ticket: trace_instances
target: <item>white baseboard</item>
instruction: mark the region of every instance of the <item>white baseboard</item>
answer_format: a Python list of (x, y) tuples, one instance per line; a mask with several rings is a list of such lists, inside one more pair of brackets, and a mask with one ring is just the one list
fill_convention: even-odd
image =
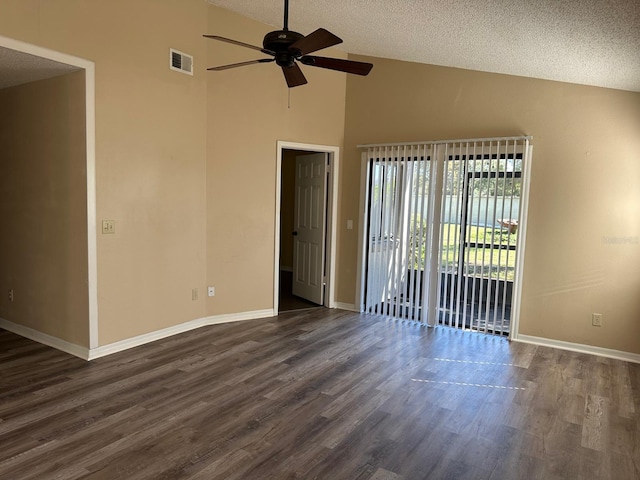
[(11, 332), (70, 354), (85, 360), (91, 360), (109, 355), (198, 328), (211, 325), (271, 317), (275, 316), (273, 309), (260, 310), (211, 316), (194, 320), (120, 341), (90, 349), (80, 346), (0, 318), (0, 327)]
[(360, 311), (356, 308), (355, 304), (346, 303), (340, 302), (334, 302), (333, 305), (334, 308), (355, 312), (359, 313)]
[(89, 356), (89, 349), (86, 347), (71, 343), (56, 337), (49, 335), (28, 327), (0, 318), (0, 327), (6, 330), (39, 343), (52, 347), (85, 360), (87, 360)]
[(88, 360), (92, 360), (98, 358), (122, 351), (175, 335), (206, 326), (226, 323), (272, 317), (274, 316), (273, 308), (262, 310), (218, 315), (197, 319), (181, 324), (134, 337), (120, 341), (95, 348), (90, 350)]
[(562, 341), (540, 337), (519, 334), (511, 340), (526, 343), (562, 349), (581, 353), (585, 353), (604, 357), (626, 361), (634, 363), (640, 363), (640, 354), (633, 353), (593, 346)]
[[(102, 357), (205, 326), (226, 323), (264, 318), (269, 318), (275, 316), (273, 309), (267, 309), (254, 311), (217, 315), (194, 320), (181, 324), (91, 349), (84, 347), (9, 321), (0, 317), (0, 327), (8, 331), (75, 356), (85, 360), (91, 360)], [(545, 338), (519, 334), (513, 341), (555, 348), (600, 356), (640, 364), (640, 354)], [(358, 312), (353, 303), (334, 302), (335, 308), (351, 311)]]
[(273, 309), (263, 309), (265, 310), (250, 311), (231, 314), (225, 314), (207, 317), (208, 321), (207, 325), (236, 322), (239, 321), (252, 320), (277, 316)]

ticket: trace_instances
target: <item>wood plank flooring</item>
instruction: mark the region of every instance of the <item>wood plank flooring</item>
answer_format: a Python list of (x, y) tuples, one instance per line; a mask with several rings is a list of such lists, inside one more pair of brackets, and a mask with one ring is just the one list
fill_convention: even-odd
[(88, 363), (0, 329), (0, 478), (13, 480), (272, 479), (388, 480), (439, 479), (507, 480), (520, 479), (640, 479), (640, 365), (532, 345), (510, 343), (504, 339), (439, 327), (433, 330), (417, 324), (335, 310), (321, 309), (282, 314), (278, 317), (202, 328)]
[(313, 308), (322, 308), (322, 306), (297, 296), (293, 295), (293, 272), (284, 271), (280, 271), (279, 292), (279, 311), (280, 313), (298, 310), (303, 310)]

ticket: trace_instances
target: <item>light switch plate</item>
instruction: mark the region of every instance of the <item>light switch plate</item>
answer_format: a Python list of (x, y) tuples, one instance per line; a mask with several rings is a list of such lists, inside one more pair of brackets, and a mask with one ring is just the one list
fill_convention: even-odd
[(102, 223), (102, 234), (114, 234), (115, 232), (115, 221), (113, 220), (103, 220)]

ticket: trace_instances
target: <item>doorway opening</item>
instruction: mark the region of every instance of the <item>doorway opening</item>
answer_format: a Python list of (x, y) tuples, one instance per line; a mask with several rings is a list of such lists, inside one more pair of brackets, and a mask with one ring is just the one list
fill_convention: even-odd
[[(9, 38), (0, 36), (0, 73), (2, 88), (19, 87), (38, 81), (45, 81), (77, 72), (84, 72), (84, 127), (81, 133), (84, 137), (85, 170), (86, 182), (86, 241), (87, 255), (86, 278), (84, 282), (87, 286), (86, 291), (78, 294), (87, 298), (88, 308), (88, 338), (80, 340), (63, 338), (61, 332), (69, 331), (69, 326), (50, 323), (45, 326), (50, 329), (46, 332), (43, 324), (33, 328), (27, 327), (20, 322), (3, 321), (3, 328), (85, 359), (90, 357), (90, 350), (98, 347), (97, 256), (96, 215), (95, 160), (95, 64), (90, 61)], [(56, 191), (61, 191), (60, 183), (55, 183)], [(73, 225), (78, 226), (85, 220), (74, 221)], [(62, 310), (71, 304), (62, 304)], [(61, 98), (54, 95), (46, 98)], [(75, 138), (80, 134), (74, 130)], [(18, 282), (25, 279), (19, 277)]]
[(333, 307), (333, 294), (335, 263), (336, 202), (337, 166), (339, 152), (338, 147), (278, 142), (275, 230), (276, 234), (274, 276), (274, 313), (322, 307)]

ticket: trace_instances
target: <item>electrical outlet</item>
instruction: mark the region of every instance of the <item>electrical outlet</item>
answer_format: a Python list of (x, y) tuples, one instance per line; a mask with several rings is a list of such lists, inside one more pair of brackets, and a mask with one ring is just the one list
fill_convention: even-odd
[(594, 326), (598, 326), (598, 327), (602, 326), (602, 314), (596, 313), (592, 313), (592, 325)]
[(215, 288), (213, 286), (209, 286), (208, 289), (208, 296), (211, 297), (215, 296)]
[(192, 300), (198, 300), (198, 290), (199, 289), (196, 288), (192, 289)]
[(10, 302), (13, 302), (14, 300), (14, 293), (13, 289), (10, 289), (8, 292), (8, 298)]
[(115, 232), (115, 221), (113, 220), (103, 220), (102, 223), (102, 234), (114, 234)]

